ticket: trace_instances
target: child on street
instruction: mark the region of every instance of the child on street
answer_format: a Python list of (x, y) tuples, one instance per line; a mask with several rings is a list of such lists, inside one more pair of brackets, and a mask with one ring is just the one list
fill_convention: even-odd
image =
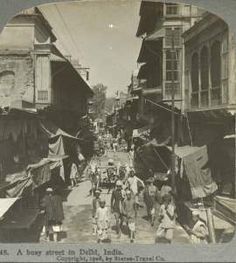
[(135, 233), (136, 227), (135, 229), (136, 213), (136, 205), (135, 200), (136, 199), (132, 198), (132, 193), (129, 189), (127, 192), (126, 190), (126, 198), (124, 201), (124, 213), (127, 221), (127, 225), (129, 229), (130, 242), (133, 243), (135, 238)]
[(95, 191), (95, 195), (92, 201), (92, 217), (93, 231), (93, 235), (96, 235), (97, 231), (97, 226), (95, 218), (96, 214), (96, 212), (98, 208), (100, 205), (101, 198), (100, 197), (101, 191), (100, 189), (96, 189)]
[(100, 207), (97, 208), (95, 219), (96, 219), (97, 229), (97, 242), (99, 243), (105, 241), (110, 241), (109, 231), (110, 225), (110, 214), (108, 209), (109, 208), (105, 206), (106, 202), (102, 200), (100, 200)]
[(176, 217), (175, 208), (174, 204), (170, 201), (172, 201), (172, 198), (170, 194), (167, 194), (163, 196), (163, 203), (160, 207), (159, 215), (159, 219), (160, 223), (156, 232), (157, 242), (161, 240), (159, 239), (163, 239), (169, 243), (171, 243), (173, 238), (173, 233), (175, 226), (175, 221)]

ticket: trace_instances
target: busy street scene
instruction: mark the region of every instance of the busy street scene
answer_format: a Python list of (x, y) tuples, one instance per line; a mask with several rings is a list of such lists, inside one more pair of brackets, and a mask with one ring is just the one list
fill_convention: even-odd
[(203, 245), (230, 242), (234, 236), (236, 220), (235, 142), (236, 84), (236, 49), (234, 33), (225, 21), (208, 11), (192, 5), (132, 0), (105, 1), (57, 2), (20, 11), (9, 21), (0, 35), (0, 243), (27, 243), (144, 244), (184, 244)]

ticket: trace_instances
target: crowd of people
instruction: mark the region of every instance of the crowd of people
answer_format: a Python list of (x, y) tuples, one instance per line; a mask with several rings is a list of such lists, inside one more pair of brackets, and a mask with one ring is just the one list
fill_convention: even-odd
[[(156, 186), (155, 177), (150, 177), (144, 182), (137, 177), (133, 168), (130, 168), (128, 175), (122, 179), (118, 176), (111, 194), (110, 203), (106, 203), (105, 199), (103, 198), (104, 194), (98, 183), (96, 186), (92, 182), (93, 191), (94, 195), (92, 203), (93, 231), (93, 235), (97, 235), (97, 242), (111, 242), (111, 229), (112, 215), (114, 219), (117, 238), (121, 237), (122, 228), (126, 227), (128, 231), (131, 244), (134, 242), (135, 238), (137, 219), (140, 209), (146, 207), (147, 214), (146, 217), (152, 227), (155, 227), (156, 237), (155, 241), (158, 243), (171, 243), (173, 239), (174, 230), (176, 227), (176, 210), (175, 201), (169, 181), (169, 177), (167, 176), (160, 189)], [(192, 227), (187, 230), (193, 243), (206, 243), (208, 234), (206, 224), (200, 219), (199, 214), (193, 213), (194, 223)]]
[[(150, 178), (144, 182), (136, 176), (134, 168), (127, 165), (125, 166), (120, 166), (117, 170), (116, 180), (114, 183), (114, 188), (111, 193), (111, 197), (110, 204), (106, 204), (104, 199), (100, 197), (102, 191), (99, 184), (99, 171), (96, 167), (90, 170), (91, 174), (90, 176), (92, 188), (89, 192), (94, 194), (92, 205), (93, 229), (93, 234), (98, 236), (98, 242), (109, 240), (110, 236), (109, 234), (111, 226), (111, 215), (113, 215), (115, 220), (116, 233), (118, 238), (121, 236), (121, 231), (124, 224), (128, 227), (130, 239), (130, 242), (134, 242), (136, 229), (136, 221), (139, 209), (143, 207), (143, 199), (147, 210), (147, 217), (153, 227), (157, 215), (160, 216), (160, 220), (164, 222), (163, 226), (173, 228), (175, 217), (175, 211), (171, 196), (171, 187), (169, 192), (165, 191), (166, 185), (163, 186), (160, 192), (154, 184), (154, 179)], [(166, 210), (160, 209), (160, 215), (159, 212), (159, 208), (161, 208), (162, 202), (166, 204), (167, 209), (169, 211), (168, 216), (171, 215), (171, 224), (168, 224), (165, 212)], [(171, 240), (171, 236), (167, 235), (167, 239)], [(111, 160), (109, 160), (108, 164), (112, 164)], [(160, 235), (160, 231), (158, 231), (158, 235)], [(108, 168), (108, 175), (109, 173), (109, 166)], [(110, 212), (108, 207), (110, 205)]]
[[(131, 147), (129, 153), (129, 159), (126, 164), (122, 165), (118, 163), (115, 164), (113, 160), (108, 160), (108, 167), (106, 172), (108, 178), (114, 178), (112, 187), (108, 187), (108, 193), (103, 189), (101, 182), (101, 175), (102, 171), (95, 162), (90, 170), (91, 189), (90, 194), (94, 195), (92, 204), (93, 210), (92, 216), (93, 218), (93, 235), (97, 235), (97, 242), (111, 242), (111, 230), (115, 227), (117, 236), (119, 239), (124, 226), (128, 231), (131, 244), (135, 241), (135, 235), (137, 231), (136, 225), (140, 210), (146, 207), (146, 218), (155, 230), (155, 240), (158, 244), (160, 242), (171, 243), (173, 240), (177, 216), (175, 200), (170, 181), (171, 173), (169, 169), (160, 182), (155, 173), (150, 176), (143, 182), (136, 174), (132, 162), (135, 149)], [(208, 232), (206, 223), (201, 220), (199, 215), (194, 212), (193, 219), (193, 223), (192, 227), (186, 229), (193, 243), (207, 243)], [(116, 152), (120, 144), (119, 135), (113, 140), (108, 140), (112, 143), (107, 147), (112, 151)], [(110, 192), (112, 188), (110, 202), (106, 203), (104, 198), (101, 197)], [(111, 227), (111, 222), (115, 222), (115, 226)]]
[[(149, 222), (155, 233), (155, 242), (167, 243), (171, 243), (173, 239), (177, 216), (175, 200), (170, 182), (171, 173), (169, 169), (161, 181), (154, 172), (144, 181), (137, 176), (134, 168), (128, 159), (126, 164), (115, 163), (113, 159), (109, 159), (106, 168), (107, 183), (105, 188), (102, 183), (101, 176), (102, 175), (101, 162), (98, 157), (95, 161), (91, 163), (87, 170), (91, 184), (91, 188), (89, 193), (92, 197), (92, 234), (97, 237), (97, 242), (111, 242), (111, 232), (114, 228), (119, 239), (122, 232), (128, 232), (131, 244), (135, 241), (137, 232), (137, 221), (142, 209), (146, 209), (146, 218)], [(45, 217), (44, 231), (46, 239), (49, 240), (51, 235), (55, 243), (58, 239), (58, 235), (61, 231), (62, 222), (64, 218), (62, 199), (57, 189), (47, 188), (45, 197), (42, 204), (42, 211)], [(193, 212), (193, 222), (192, 226), (186, 229), (192, 243), (207, 243), (208, 231), (206, 224), (200, 218), (199, 213)], [(72, 163), (71, 172), (71, 179), (72, 187), (77, 185), (77, 178), (78, 170)], [(114, 151), (118, 150), (114, 144), (111, 148)], [(114, 222), (114, 226), (112, 228), (112, 222)]]

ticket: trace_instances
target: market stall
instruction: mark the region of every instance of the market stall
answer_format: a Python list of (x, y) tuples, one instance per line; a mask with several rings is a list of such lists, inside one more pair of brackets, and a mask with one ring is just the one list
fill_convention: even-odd
[[(45, 194), (45, 189), (49, 186), (57, 188), (63, 187), (63, 174), (59, 172), (62, 167), (62, 159), (58, 157), (52, 158), (44, 158), (38, 163), (29, 165), (24, 173), (16, 175), (14, 179), (5, 186), (1, 188), (2, 196), (6, 197), (0, 199), (0, 204), (13, 204), (13, 202), (9, 202), (14, 200), (14, 205), (8, 205), (8, 210), (0, 220), (0, 236), (3, 240), (3, 242), (37, 242), (43, 223), (43, 216), (40, 212), (41, 201)], [(56, 177), (53, 177), (53, 172), (57, 169)]]

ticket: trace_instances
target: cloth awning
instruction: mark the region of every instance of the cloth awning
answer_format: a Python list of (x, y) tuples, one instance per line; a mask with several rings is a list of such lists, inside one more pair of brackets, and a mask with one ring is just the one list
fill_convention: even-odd
[(82, 140), (76, 137), (71, 135), (59, 128), (51, 122), (50, 121), (42, 120), (40, 122), (40, 125), (45, 132), (49, 137), (49, 138), (53, 138), (61, 136), (67, 137), (76, 140)]
[(0, 219), (3, 216), (18, 199), (19, 198), (0, 198)]
[(225, 119), (230, 117), (234, 118), (231, 114), (227, 109), (215, 109), (217, 110), (202, 111), (204, 110), (196, 111), (189, 111), (188, 113), (188, 117), (190, 122), (196, 122), (197, 119), (199, 123), (200, 122), (204, 123), (213, 121), (211, 122), (222, 124), (220, 123), (225, 123)]
[(139, 96), (133, 96), (128, 98), (127, 97), (126, 101), (131, 101), (140, 99), (139, 98)]
[(155, 87), (157, 88), (143, 89), (142, 93), (144, 97), (145, 96), (146, 96), (154, 94), (160, 94), (161, 96), (162, 92), (162, 88), (160, 87)]
[(146, 126), (138, 129), (134, 129), (133, 132), (133, 138), (138, 138), (138, 137), (142, 139), (147, 140), (149, 138), (150, 134), (150, 128)]
[(136, 94), (142, 91), (142, 87), (140, 86), (133, 88), (130, 93), (132, 94)]
[[(203, 198), (213, 193), (217, 190), (217, 186), (212, 178), (211, 171), (209, 167), (209, 164), (207, 148), (206, 146), (199, 147), (185, 146), (177, 147), (176, 145), (175, 149), (176, 161), (176, 173), (181, 180), (185, 177), (188, 179), (193, 200), (194, 199), (199, 198)], [(141, 163), (141, 158), (147, 169), (151, 169), (155, 172), (166, 172), (171, 166), (171, 160), (172, 148), (168, 146), (164, 145), (159, 145), (153, 140), (142, 147), (139, 153), (139, 160), (136, 160)]]
[(224, 139), (236, 139), (236, 134), (232, 134), (224, 136)]
[[(219, 214), (217, 210), (214, 209), (213, 212), (213, 216), (214, 228), (217, 230), (226, 230), (226, 229), (230, 232), (234, 232), (234, 226), (230, 223), (228, 219), (224, 218), (221, 214)], [(207, 218), (206, 209), (204, 208), (198, 208), (194, 207), (192, 202), (185, 202), (185, 207), (190, 210), (191, 214), (195, 211), (196, 211), (199, 213), (200, 219), (206, 222), (207, 222)]]
[(137, 60), (138, 63), (143, 63), (154, 60), (160, 58), (162, 50), (162, 46), (163, 42), (161, 37), (158, 41), (151, 41), (143, 40), (139, 55), (139, 56)]
[(231, 198), (220, 196), (216, 196), (214, 199), (214, 207), (215, 211), (216, 211), (225, 217), (231, 222), (234, 224), (236, 224), (236, 200)]
[(56, 168), (60, 168), (60, 175), (63, 180), (65, 180), (64, 171), (62, 160), (68, 156), (56, 156), (58, 157), (45, 158), (43, 159), (39, 162), (35, 164), (28, 165), (26, 173), (21, 178), (17, 178), (7, 185), (1, 190), (5, 190), (6, 196), (12, 198), (17, 197), (21, 197), (25, 191), (30, 190), (28, 191), (33, 190), (46, 183), (50, 181), (51, 177), (51, 170), (55, 169)]

